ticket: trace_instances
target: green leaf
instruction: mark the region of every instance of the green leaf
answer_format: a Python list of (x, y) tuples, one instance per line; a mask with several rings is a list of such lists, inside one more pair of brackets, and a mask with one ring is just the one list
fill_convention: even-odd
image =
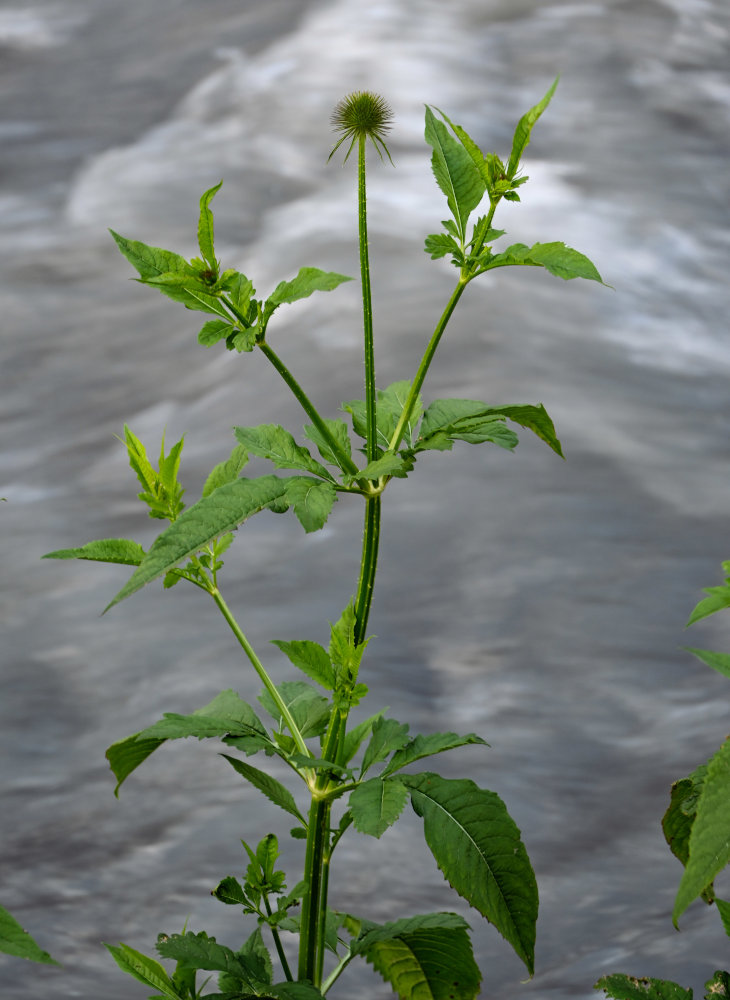
[(322, 646), (315, 642), (307, 640), (286, 641), (282, 640), (272, 640), (272, 643), (280, 649), (298, 669), (302, 670), (305, 674), (328, 690), (333, 690), (335, 685), (335, 673), (328, 653)]
[(361, 783), (350, 793), (349, 806), (355, 828), (361, 833), (380, 838), (387, 828), (397, 821), (408, 797), (408, 789), (397, 779), (382, 780), (377, 777)]
[(270, 954), (263, 940), (261, 930), (258, 926), (245, 942), (238, 954), (245, 960), (247, 966), (251, 968), (259, 981), (270, 985), (273, 978), (273, 969)]
[(523, 244), (514, 244), (501, 253), (495, 255), (488, 260), (479, 273), (498, 267), (520, 265), (545, 267), (552, 274), (566, 280), (579, 277), (604, 283), (595, 266), (588, 257), (558, 241), (550, 243), (536, 243), (531, 248)]
[(217, 275), (218, 265), (215, 257), (214, 246), (214, 221), (213, 214), (209, 207), (211, 201), (222, 185), (222, 181), (215, 186), (207, 190), (200, 199), (200, 213), (198, 227), (198, 243), (202, 257), (212, 271)]
[(459, 915), (446, 912), (437, 912), (404, 918), (380, 925), (367, 921), (358, 921), (362, 926), (362, 930), (358, 932), (358, 937), (352, 942), (350, 951), (354, 955), (364, 955), (373, 944), (394, 939), (404, 934), (412, 934), (419, 931), (439, 929), (443, 928), (469, 930), (469, 924)]
[(730, 654), (688, 647), (682, 647), (687, 651), (696, 656), (706, 664), (724, 676), (730, 677)]
[(46, 554), (41, 558), (56, 559), (80, 559), (138, 566), (142, 561), (145, 555), (144, 549), (136, 542), (125, 539), (105, 539), (87, 543), (82, 547), (58, 550)]
[(344, 745), (344, 762), (347, 763), (354, 757), (365, 738), (371, 733), (374, 723), (383, 716), (386, 709), (383, 709), (355, 726), (346, 733)]
[(471, 159), (479, 173), (482, 180), (487, 189), (490, 183), (490, 176), (487, 162), (480, 148), (467, 132), (459, 125), (453, 123), (443, 111), (437, 109), (442, 117), (448, 124)]
[(730, 997), (730, 974), (726, 971), (719, 970), (715, 972), (712, 978), (705, 983), (705, 1000), (728, 1000)]
[(364, 755), (361, 771), (361, 777), (375, 763), (385, 760), (394, 751), (399, 750), (409, 742), (408, 724), (402, 724), (393, 719), (386, 719), (381, 717), (375, 721), (372, 727), (372, 736)]
[(294, 279), (280, 282), (266, 303), (276, 306), (286, 303), (290, 303), (308, 297), (315, 291), (329, 291), (334, 289), (342, 283), (354, 279), (334, 272), (327, 272), (311, 267), (302, 267)]
[(234, 433), (237, 439), (250, 453), (272, 461), (277, 468), (302, 470), (324, 478), (333, 483), (333, 477), (327, 469), (312, 457), (307, 448), (297, 445), (292, 435), (280, 425), (264, 424), (254, 427), (234, 427)]
[(258, 994), (258, 984), (255, 971), (240, 954), (236, 954), (230, 949), (217, 943), (215, 937), (210, 937), (204, 932), (196, 933), (188, 932), (184, 934), (159, 935), (156, 947), (161, 957), (175, 959), (182, 967), (224, 972), (238, 980)]
[(307, 534), (324, 527), (337, 496), (334, 486), (328, 482), (302, 476), (295, 476), (282, 480), (285, 484), (285, 492), (279, 500), (291, 506), (296, 516)]
[(708, 762), (705, 778), (700, 791), (696, 812), (689, 839), (689, 857), (677, 893), (672, 915), (673, 923), (677, 926), (679, 918), (693, 900), (703, 892), (730, 861), (730, 839), (727, 834), (730, 827), (730, 739), (726, 741)]
[[(322, 696), (310, 685), (302, 681), (288, 681), (275, 686), (292, 715), (303, 737), (322, 735), (329, 717), (330, 705), (327, 699)], [(280, 711), (270, 694), (265, 689), (259, 696), (259, 701), (272, 718), (280, 725), (282, 721)]]
[(547, 107), (557, 87), (559, 79), (558, 75), (544, 97), (519, 120), (514, 134), (512, 148), (507, 171), (507, 175), (511, 180), (517, 172), (523, 152), (530, 140), (532, 128)]
[(355, 476), (346, 476), (349, 481), (362, 478), (370, 480), (376, 480), (386, 476), (400, 478), (406, 478), (408, 474), (414, 468), (414, 459), (411, 455), (396, 454), (388, 452), (372, 462), (367, 464), (363, 470)]
[(163, 718), (146, 729), (110, 746), (105, 754), (118, 783), (114, 792), (117, 796), (122, 782), (167, 739), (195, 737), (199, 739), (228, 735), (242, 737), (252, 737), (262, 746), (270, 746), (270, 741), (262, 724), (251, 707), (233, 691), (229, 689), (216, 696), (209, 704), (189, 715), (166, 713)]
[(105, 609), (105, 612), (146, 585), (169, 571), (220, 535), (232, 530), (252, 515), (264, 509), (287, 490), (287, 480), (271, 475), (252, 480), (241, 478), (222, 486), (187, 509), (157, 538), (135, 573)]
[(670, 804), (662, 818), (662, 826), (665, 838), (672, 852), (684, 866), (689, 859), (689, 840), (697, 809), (697, 805), (707, 771), (707, 765), (701, 765), (685, 778), (674, 782), (671, 789)]
[(538, 895), (535, 877), (517, 827), (500, 798), (493, 792), (481, 789), (469, 780), (448, 780), (430, 772), (416, 775), (401, 775), (400, 780), (410, 789), (413, 808), (424, 820), (424, 832), (427, 843), (447, 881), (503, 935), (533, 975), (535, 933), (538, 905)]
[(0, 906), (0, 952), (44, 964), (60, 965), (47, 952), (43, 950), (6, 909)]
[(161, 964), (126, 945), (113, 946), (105, 943), (105, 946), (121, 969), (149, 987), (157, 989), (162, 995), (170, 1000), (180, 1000), (180, 995)]
[(227, 905), (234, 905), (249, 906), (249, 901), (243, 888), (236, 878), (232, 876), (228, 876), (221, 880), (211, 894), (218, 900)]
[(138, 272), (142, 281), (171, 272), (185, 273), (195, 277), (195, 270), (182, 256), (164, 249), (149, 246), (144, 243), (127, 239), (110, 229), (109, 231), (117, 244), (120, 251)]
[(517, 439), (513, 432), (503, 426), (505, 418), (532, 431), (558, 455), (564, 457), (553, 423), (543, 405), (510, 405), (494, 407), (472, 400), (450, 399), (439, 399), (431, 403), (427, 409), (420, 427), (415, 451), (438, 447), (442, 450), (449, 450), (454, 440), (463, 440), (472, 443), (491, 441), (502, 447), (510, 449), (516, 445)]
[(603, 989), (607, 996), (616, 1000), (692, 1000), (693, 993), (691, 989), (685, 989), (673, 982), (650, 978), (636, 978), (621, 974), (613, 974), (601, 978), (595, 985), (594, 989)]
[[(387, 449), (403, 410), (411, 387), (411, 381), (403, 380), (391, 384), (386, 389), (377, 391), (377, 442), (380, 447)], [(367, 433), (365, 402), (361, 400), (353, 400), (343, 404), (342, 409), (350, 413), (353, 421), (353, 428), (360, 437), (366, 439)], [(420, 395), (417, 400), (405, 429), (404, 438), (408, 445), (412, 444), (415, 428), (423, 411)]]
[(482, 738), (472, 733), (465, 736), (460, 736), (451, 732), (437, 733), (424, 736), (419, 734), (395, 753), (382, 773), (381, 777), (388, 775), (422, 758), (440, 753), (466, 745), (472, 744), (489, 745)]
[(156, 490), (158, 481), (158, 475), (149, 461), (145, 447), (125, 423), (124, 428), (124, 443), (126, 447), (130, 466), (135, 473), (145, 492), (154, 494)]
[[(305, 436), (315, 444), (324, 460), (336, 466), (341, 468), (339, 459), (326, 440), (314, 425), (305, 425), (304, 430)], [(324, 419), (323, 422), (345, 454), (351, 457), (351, 444), (346, 423), (339, 419)]]
[(202, 346), (207, 347), (213, 346), (222, 339), (225, 339), (238, 332), (236, 327), (232, 326), (229, 322), (220, 319), (206, 322), (198, 334), (198, 341)]
[(275, 804), (293, 816), (306, 826), (306, 821), (298, 809), (293, 796), (287, 788), (268, 774), (236, 758), (231, 757), (225, 754), (221, 754), (233, 767), (241, 775)]
[(248, 454), (246, 448), (240, 444), (235, 446), (229, 458), (215, 466), (207, 478), (202, 491), (203, 499), (220, 487), (236, 480), (248, 461)]
[(730, 902), (717, 898), (716, 897), (715, 903), (721, 918), (724, 930), (727, 936), (730, 937)]
[(235, 272), (226, 284), (230, 299), (237, 312), (245, 318), (249, 318), (249, 314), (251, 298), (255, 292), (252, 282), (246, 276), (239, 272)]
[(730, 585), (726, 584), (721, 586), (707, 588), (703, 588), (703, 592), (708, 593), (709, 597), (704, 599), (697, 604), (689, 618), (687, 627), (719, 611), (730, 607)]
[(464, 147), (451, 136), (445, 125), (434, 116), (428, 106), (425, 115), (426, 122), (425, 131), (426, 142), (433, 148), (432, 161), (432, 169), (438, 185), (447, 198), (447, 202), (456, 222), (461, 242), (465, 240), (466, 223), (471, 212), (480, 202), (486, 189), (486, 184), (470, 155)]
[(402, 934), (389, 940), (376, 942), (368, 950), (366, 958), (402, 1000), (474, 1000), (479, 994), (481, 974), (474, 960), (470, 939), (466, 928), (435, 927)]
[(210, 288), (195, 275), (175, 271), (140, 280), (147, 285), (156, 289), (174, 301), (180, 302), (188, 309), (219, 315), (230, 323), (230, 317), (216, 293), (212, 292)]
[(432, 259), (439, 259), (451, 253), (454, 258), (454, 262), (459, 266), (463, 265), (464, 259), (463, 254), (456, 240), (451, 236), (445, 233), (433, 234), (426, 237), (424, 247), (425, 252), (429, 254)]

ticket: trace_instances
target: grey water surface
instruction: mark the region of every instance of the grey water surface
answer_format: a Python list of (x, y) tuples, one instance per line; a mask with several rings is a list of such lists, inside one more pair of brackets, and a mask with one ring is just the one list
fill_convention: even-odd
[[(229, 686), (253, 700), (259, 687), (220, 620), (195, 589), (150, 587), (102, 618), (98, 614), (126, 579), (125, 568), (39, 561), (44, 552), (102, 537), (154, 538), (156, 528), (135, 501), (136, 484), (116, 435), (125, 422), (149, 444), (186, 435), (182, 474), (191, 499), (233, 444), (230, 425), (276, 421), (298, 429), (303, 417), (264, 358), (198, 347), (196, 317), (134, 282), (105, 229), (192, 254), (199, 194), (225, 178), (215, 203), (220, 257), (252, 276), (262, 294), (305, 264), (357, 274), (353, 168), (327, 162), (330, 108), (353, 88), (378, 89), (394, 106), (393, 169), (374, 158), (370, 170), (370, 229), (380, 384), (409, 376), (451, 291), (454, 273), (420, 249), (446, 212), (422, 137), (424, 102), (440, 106), (484, 147), (508, 154), (514, 123), (561, 72), (561, 85), (528, 150), (522, 205), (505, 205), (497, 220), (513, 242), (561, 239), (590, 255), (614, 290), (526, 269), (503, 270), (469, 287), (434, 365), (425, 396), (464, 396), (496, 403), (545, 402), (563, 441), (566, 463), (525, 432), (515, 455), (484, 446), (425, 455), (412, 478), (389, 489), (367, 672), (373, 703), (419, 731), (477, 731), (492, 747), (464, 749), (432, 765), (500, 792), (522, 830), (542, 891), (534, 980), (490, 926), (471, 916), (486, 996), (589, 997), (596, 978), (613, 970), (675, 979), (696, 989), (728, 958), (717, 914), (695, 903), (675, 933), (669, 916), (680, 872), (659, 831), (670, 783), (711, 755), (728, 731), (728, 684), (680, 648), (682, 644), (730, 649), (730, 632), (721, 616), (684, 633), (688, 613), (729, 556), (728, 324), (730, 9), (725, 0), (448, 0), (271, 0), (255, 3), (227, 0), (6, 0), (0, 4), (0, 287), (2, 622), (0, 901), (65, 965), (62, 971), (0, 957), (0, 997), (122, 1000), (145, 995), (144, 987), (118, 972), (101, 941), (151, 950), (158, 932), (204, 928), (237, 947), (245, 927), (208, 893), (220, 878), (245, 868), (240, 841), (287, 828), (275, 808), (235, 779), (212, 745), (187, 741), (162, 749), (114, 796), (104, 749), (170, 711), (189, 712)], [(342, 501), (323, 532), (306, 537), (293, 518), (263, 515), (244, 527), (229, 560), (226, 593), (253, 643), (283, 680), (293, 672), (269, 638), (323, 639), (356, 584), (361, 510)], [(434, 867), (412, 815), (378, 841), (354, 835), (340, 847), (332, 878), (333, 904), (376, 920), (462, 906)], [(359, 296), (355, 283), (279, 311), (269, 337), (326, 414), (361, 393)], [(391, 995), (366, 966), (351, 968), (332, 993), (357, 1000)], [(283, 858), (294, 872), (300, 844), (289, 841)]]

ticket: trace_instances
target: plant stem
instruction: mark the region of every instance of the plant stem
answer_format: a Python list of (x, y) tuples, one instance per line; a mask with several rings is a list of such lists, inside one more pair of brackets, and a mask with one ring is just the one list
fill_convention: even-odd
[(407, 424), (413, 411), (414, 406), (439, 343), (451, 316), (470, 278), (462, 275), (459, 280), (435, 329), (424, 353), (399, 420), (388, 446), (388, 451), (395, 452), (400, 444)]
[(291, 372), (268, 343), (264, 341), (257, 344), (264, 354), (284, 380), (318, 431), (327, 442), (333, 453), (338, 459), (340, 466), (343, 470), (352, 474), (357, 474), (359, 470), (357, 465), (343, 449), (329, 430), (315, 407)]
[(326, 886), (323, 894), (323, 869), (324, 855), (329, 834), (331, 802), (314, 797), (310, 809), (304, 871), (304, 881), (308, 884), (302, 902), (302, 907), (299, 952), (298, 980), (308, 980), (318, 987), (320, 981), (322, 964), (319, 957), (320, 947), (320, 921), (326, 918), (327, 901), (326, 896)]
[(377, 429), (374, 348), (367, 229), (366, 166), (366, 136), (362, 133), (359, 138), (358, 151), (358, 214), (359, 248), (363, 310), (364, 338), (365, 388), (367, 440), (367, 458), (369, 463), (377, 459)]
[(295, 742), (300, 753), (306, 756), (312, 756), (310, 751), (305, 742), (298, 727), (289, 710), (248, 640), (242, 631), (219, 591), (215, 589), (210, 591), (212, 597), (235, 636), (280, 712)]
[[(293, 981), (293, 976), (284, 952), (280, 936), (277, 927), (269, 923), (277, 952), (285, 977), (289, 981)], [(263, 898), (264, 905), (268, 916), (272, 917), (272, 910), (267, 895), (264, 893)]]
[(366, 505), (360, 573), (355, 601), (356, 622), (355, 627), (355, 642), (357, 646), (365, 640), (369, 614), (373, 596), (377, 565), (381, 512), (381, 497), (377, 496), (366, 499)]

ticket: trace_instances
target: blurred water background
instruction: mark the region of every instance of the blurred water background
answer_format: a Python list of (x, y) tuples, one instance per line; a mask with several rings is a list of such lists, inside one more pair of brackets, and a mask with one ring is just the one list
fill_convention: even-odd
[[(200, 192), (225, 178), (215, 203), (219, 256), (252, 276), (262, 294), (305, 264), (357, 274), (353, 167), (328, 164), (330, 108), (353, 88), (375, 88), (391, 101), (397, 120), (390, 145), (397, 169), (371, 161), (370, 218), (379, 384), (409, 377), (455, 278), (447, 262), (430, 262), (421, 245), (446, 212), (422, 137), (424, 101), (441, 107), (485, 148), (507, 155), (515, 122), (561, 72), (561, 85), (528, 150), (523, 205), (501, 207), (497, 220), (513, 241), (563, 240), (590, 255), (615, 291), (522, 268), (499, 271), (468, 288), (426, 387), (426, 397), (463, 396), (493, 403), (544, 402), (559, 428), (567, 463), (525, 433), (515, 456), (486, 446), (425, 455), (414, 477), (389, 489), (367, 672), (373, 703), (420, 731), (475, 730), (491, 742), (433, 762), (445, 774), (470, 777), (501, 794), (522, 829), (542, 891), (535, 978), (532, 982), (494, 930), (473, 915), (475, 948), (485, 973), (484, 996), (589, 997), (594, 980), (612, 970), (675, 979), (696, 989), (727, 957), (717, 914), (696, 903), (675, 933), (669, 915), (680, 871), (658, 827), (672, 781), (708, 758), (728, 731), (727, 682), (691, 658), (681, 644), (730, 649), (728, 626), (720, 616), (686, 634), (682, 628), (703, 587), (718, 583), (729, 540), (727, 299), (730, 9), (725, 0), (375, 0), (155, 0), (28, 0), (0, 4), (2, 496), (2, 634), (0, 899), (66, 967), (61, 971), (0, 958), (3, 997), (125, 1000), (145, 992), (117, 970), (100, 941), (151, 949), (158, 932), (204, 928), (236, 947), (245, 929), (208, 894), (220, 878), (246, 867), (239, 841), (287, 828), (276, 808), (236, 781), (212, 745), (182, 741), (157, 753), (114, 798), (104, 749), (170, 711), (191, 712), (228, 686), (253, 700), (259, 687), (216, 613), (193, 588), (152, 586), (102, 619), (98, 614), (126, 578), (125, 568), (38, 561), (44, 552), (102, 537), (154, 538), (117, 435), (125, 421), (153, 448), (164, 426), (169, 443), (186, 433), (182, 478), (194, 500), (210, 468), (230, 451), (232, 423), (305, 422), (264, 358), (198, 347), (199, 318), (135, 283), (105, 228), (192, 255)], [(272, 637), (324, 640), (356, 582), (361, 507), (340, 502), (324, 532), (306, 538), (294, 519), (261, 515), (244, 528), (229, 561), (227, 599), (282, 680), (294, 671), (267, 642)], [(356, 835), (342, 845), (333, 875), (333, 904), (378, 920), (461, 905), (437, 873), (412, 815), (378, 841)], [(355, 283), (279, 311), (269, 337), (326, 414), (361, 393), (359, 295)], [(391, 995), (366, 966), (351, 969), (335, 991), (356, 1000)], [(293, 868), (301, 845), (291, 840), (284, 855)]]

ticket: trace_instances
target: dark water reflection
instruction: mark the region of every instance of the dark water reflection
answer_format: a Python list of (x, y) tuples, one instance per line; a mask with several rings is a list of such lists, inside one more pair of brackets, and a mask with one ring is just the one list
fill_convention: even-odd
[[(716, 915), (695, 906), (676, 935), (668, 917), (679, 874), (657, 827), (670, 783), (711, 753), (727, 731), (726, 684), (680, 651), (687, 613), (724, 559), (728, 500), (726, 293), (730, 10), (722, 0), (561, 2), (229, 2), (67, 0), (53, 4), (5, 4), (0, 11), (3, 191), (2, 279), (3, 535), (2, 863), (0, 898), (66, 966), (64, 973), (5, 961), (2, 993), (9, 998), (137, 996), (98, 945), (102, 939), (147, 949), (159, 931), (201, 926), (235, 944), (229, 913), (207, 895), (220, 876), (243, 867), (238, 841), (281, 827), (273, 807), (231, 783), (213, 747), (188, 744), (159, 752), (114, 802), (104, 749), (167, 710), (190, 711), (230, 685), (250, 699), (258, 692), (214, 614), (191, 593), (154, 588), (100, 620), (96, 615), (125, 577), (111, 568), (38, 562), (43, 551), (104, 536), (154, 537), (137, 512), (133, 480), (115, 438), (125, 419), (145, 441), (186, 432), (185, 475), (191, 497), (229, 446), (230, 423), (303, 422), (259, 357), (235, 359), (195, 345), (195, 321), (133, 284), (104, 227), (191, 252), (198, 194), (224, 176), (217, 217), (221, 255), (256, 276), (262, 292), (306, 263), (356, 273), (351, 172), (327, 165), (329, 108), (349, 89), (375, 86), (390, 98), (399, 119), (392, 146), (398, 169), (371, 172), (371, 231), (381, 385), (407, 375), (450, 291), (451, 274), (421, 254), (421, 239), (444, 213), (421, 137), (423, 101), (443, 107), (489, 148), (508, 149), (513, 122), (561, 71), (559, 94), (532, 141), (525, 203), (501, 217), (513, 240), (563, 239), (590, 254), (616, 292), (533, 274), (501, 274), (466, 296), (428, 387), (428, 396), (458, 395), (498, 402), (544, 401), (559, 428), (567, 463), (526, 437), (515, 456), (467, 448), (424, 457), (420, 473), (388, 494), (369, 679), (374, 699), (416, 729), (477, 730), (492, 744), (439, 763), (445, 774), (467, 773), (504, 796), (523, 830), (542, 887), (536, 979), (522, 986), (520, 966), (490, 928), (478, 925), (474, 942), (486, 973), (485, 995), (586, 996), (598, 975), (617, 970), (676, 979), (697, 989), (725, 957)], [(259, 650), (272, 636), (322, 638), (356, 581), (360, 510), (343, 502), (322, 534), (305, 538), (293, 520), (263, 516), (250, 524), (230, 561), (229, 599)], [(342, 845), (333, 903), (378, 918), (456, 905), (421, 847), (414, 817), (376, 843), (363, 837)], [(357, 293), (351, 287), (282, 312), (276, 344), (326, 412), (360, 393)], [(351, 997), (387, 996), (364, 968), (341, 987)], [(730, 648), (723, 621), (697, 628), (693, 644)]]

